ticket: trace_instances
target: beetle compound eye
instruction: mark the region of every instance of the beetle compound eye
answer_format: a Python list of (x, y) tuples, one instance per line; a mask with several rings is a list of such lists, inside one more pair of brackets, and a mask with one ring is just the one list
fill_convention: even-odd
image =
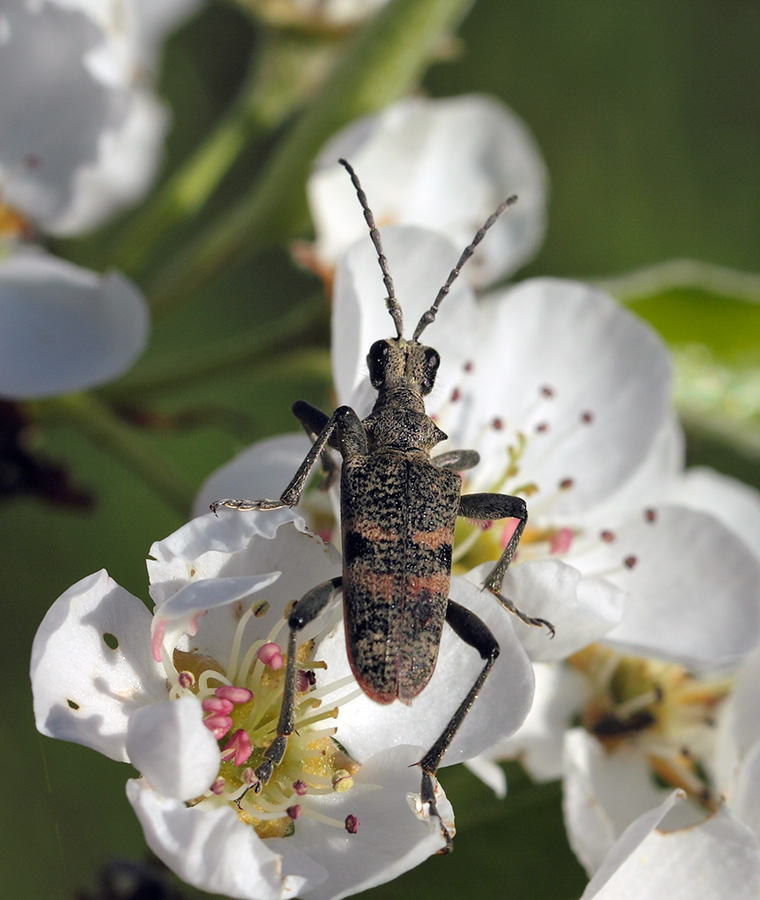
[(421, 388), (424, 395), (431, 391), (435, 381), (435, 377), (440, 363), (440, 357), (437, 351), (429, 347), (425, 352), (425, 358), (423, 375), (421, 383)]
[(384, 340), (379, 340), (371, 345), (367, 358), (367, 361), (371, 383), (376, 388), (384, 382), (390, 350), (388, 342)]
[(428, 372), (434, 373), (440, 365), (440, 357), (436, 350), (431, 349), (426, 350), (426, 365)]

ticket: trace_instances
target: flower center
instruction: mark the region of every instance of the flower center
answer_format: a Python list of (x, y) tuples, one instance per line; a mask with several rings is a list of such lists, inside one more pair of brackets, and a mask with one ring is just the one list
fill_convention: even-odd
[(334, 740), (339, 707), (354, 697), (353, 693), (330, 705), (330, 694), (345, 686), (343, 681), (317, 687), (316, 670), (325, 669), (325, 663), (315, 658), (315, 640), (306, 641), (297, 651), (298, 670), (295, 701), (295, 732), (289, 737), (286, 753), (267, 784), (260, 784), (254, 773), (276, 736), (285, 683), (286, 660), (277, 638), (287, 631), (288, 608), (265, 638), (252, 641), (244, 651), (244, 631), (252, 619), (261, 619), (270, 611), (268, 602), (257, 602), (240, 616), (227, 665), (199, 652), (175, 649), (169, 675), (171, 698), (193, 693), (201, 699), (205, 715), (204, 722), (220, 744), (220, 765), (218, 777), (204, 796), (195, 799), (191, 805), (233, 804), (240, 819), (253, 827), (261, 838), (292, 836), (299, 816), (306, 815), (353, 832), (359, 825), (354, 815), (342, 822), (324, 815), (311, 803), (315, 798), (336, 792), (343, 792), (354, 787), (353, 777), (360, 768)]
[(622, 655), (600, 645), (592, 645), (570, 657), (569, 664), (587, 677), (591, 687), (591, 696), (580, 716), (581, 723), (611, 754), (623, 746), (634, 747), (644, 755), (654, 778), (665, 786), (682, 788), (695, 800), (709, 810), (717, 809), (718, 803), (702, 760), (706, 759), (714, 742), (714, 727), (717, 710), (733, 686), (731, 679), (701, 680), (679, 665), (654, 660)]

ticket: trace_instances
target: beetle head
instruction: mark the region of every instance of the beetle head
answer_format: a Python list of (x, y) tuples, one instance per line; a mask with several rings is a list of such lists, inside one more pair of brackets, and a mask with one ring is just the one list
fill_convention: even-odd
[(370, 348), (367, 359), (371, 384), (379, 391), (393, 391), (399, 388), (405, 388), (423, 396), (429, 394), (432, 389), (440, 362), (440, 356), (435, 349), (422, 345), (415, 340), (408, 341), (401, 337), (375, 341)]

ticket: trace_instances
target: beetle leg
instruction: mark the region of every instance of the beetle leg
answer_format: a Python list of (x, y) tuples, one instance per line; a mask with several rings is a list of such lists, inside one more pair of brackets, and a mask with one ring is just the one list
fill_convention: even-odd
[(264, 499), (255, 500), (223, 499), (209, 505), (214, 514), (220, 506), (241, 510), (260, 509), (272, 509), (295, 506), (299, 501), (312, 470), (335, 430), (337, 433), (338, 445), (343, 456), (350, 455), (354, 452), (366, 452), (366, 436), (361, 421), (353, 409), (347, 406), (342, 406), (331, 415), (317, 437), (307, 455), (289, 484), (278, 500)]
[(444, 453), (432, 458), (431, 462), (438, 467), (458, 471), (462, 471), (473, 468), (480, 462), (480, 456), (477, 451), (471, 450), (455, 450)]
[(479, 520), (491, 520), (505, 518), (519, 518), (518, 524), (496, 564), (484, 581), (483, 587), (492, 593), (502, 605), (526, 624), (547, 627), (552, 637), (556, 631), (551, 623), (538, 617), (532, 617), (518, 609), (512, 601), (501, 594), (503, 581), (526, 525), (528, 516), (525, 501), (521, 498), (507, 495), (488, 493), (462, 495), (460, 499), (459, 515), (467, 518)]
[[(308, 402), (299, 400), (293, 404), (292, 411), (313, 443), (328, 423), (329, 416), (319, 409)], [(338, 477), (340, 469), (333, 455), (325, 448), (321, 455), (321, 465), (326, 477), (324, 481), (320, 486), (320, 490), (327, 491), (335, 482)], [(334, 431), (328, 440), (328, 446), (336, 451), (339, 445)]]
[(422, 770), (421, 801), (428, 804), (430, 815), (438, 818), (446, 844), (442, 852), (451, 851), (452, 838), (442, 821), (434, 801), (434, 776), (444, 754), (448, 748), (474, 702), (499, 654), (499, 646), (491, 631), (479, 617), (466, 608), (449, 599), (447, 607), (446, 620), (460, 639), (477, 650), (485, 663), (475, 682), (440, 736), (419, 763)]
[(295, 729), (295, 703), (297, 672), (297, 645), (298, 632), (319, 616), (328, 605), (340, 594), (342, 587), (342, 577), (336, 577), (308, 591), (295, 606), (288, 619), (289, 635), (283, 697), (277, 729), (277, 735), (265, 752), (263, 760), (254, 771), (256, 781), (254, 789), (257, 793), (264, 784), (268, 783), (276, 766), (282, 761), (287, 748), (288, 739)]

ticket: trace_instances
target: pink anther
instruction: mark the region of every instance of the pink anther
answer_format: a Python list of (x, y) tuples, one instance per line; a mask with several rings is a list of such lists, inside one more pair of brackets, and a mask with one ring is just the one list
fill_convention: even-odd
[(357, 833), (360, 823), (358, 819), (355, 815), (350, 814), (345, 818), (344, 825), (346, 830), (349, 834), (353, 834)]
[(265, 665), (274, 670), (278, 670), (283, 667), (284, 663), (281, 650), (278, 644), (270, 642), (263, 645), (259, 650), (257, 655), (259, 660)]
[(253, 693), (249, 689), (232, 685), (225, 685), (218, 687), (215, 691), (215, 697), (228, 701), (234, 704), (239, 704), (248, 702), (253, 698)]
[(212, 733), (217, 741), (227, 735), (233, 724), (232, 719), (227, 716), (220, 716), (214, 715), (208, 717), (203, 720), (205, 725)]
[(202, 707), (204, 711), (211, 713), (215, 715), (227, 716), (234, 709), (234, 703), (229, 700), (217, 697), (207, 697), (202, 702)]
[(550, 554), (557, 554), (569, 552), (574, 536), (573, 531), (568, 528), (560, 528), (552, 537), (550, 543)]
[(216, 795), (221, 795), (224, 791), (226, 784), (224, 778), (218, 777), (211, 787), (211, 791)]
[(245, 763), (250, 757), (252, 753), (252, 744), (249, 734), (243, 729), (238, 729), (230, 738), (222, 752), (222, 758), (225, 760), (232, 760), (235, 766), (239, 766)]

